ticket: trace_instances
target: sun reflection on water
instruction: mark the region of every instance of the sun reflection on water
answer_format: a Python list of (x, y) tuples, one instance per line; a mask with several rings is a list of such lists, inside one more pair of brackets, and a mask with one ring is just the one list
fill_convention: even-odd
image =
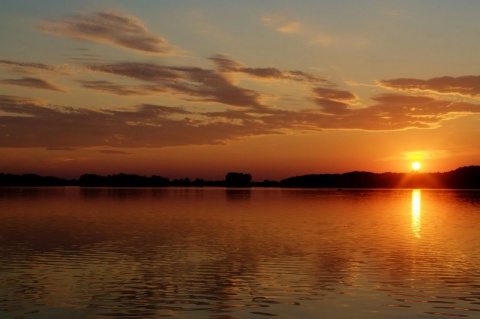
[(416, 189), (412, 190), (412, 218), (411, 225), (412, 231), (415, 237), (420, 238), (421, 236), (421, 190), (419, 189)]

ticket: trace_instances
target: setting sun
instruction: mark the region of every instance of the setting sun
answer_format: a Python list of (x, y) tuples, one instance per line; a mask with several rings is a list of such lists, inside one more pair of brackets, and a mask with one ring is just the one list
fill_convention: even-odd
[(411, 165), (412, 170), (417, 171), (420, 169), (421, 165), (419, 162), (413, 162)]

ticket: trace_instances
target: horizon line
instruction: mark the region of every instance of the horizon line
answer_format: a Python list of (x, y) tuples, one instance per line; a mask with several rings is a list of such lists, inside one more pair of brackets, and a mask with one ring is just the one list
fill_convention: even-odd
[[(295, 177), (309, 176), (316, 175), (342, 175), (352, 173), (365, 173), (381, 175), (382, 174), (440, 174), (452, 172), (460, 169), (465, 168), (480, 167), (480, 165), (467, 165), (465, 166), (461, 166), (451, 170), (447, 171), (426, 172), (419, 170), (413, 170), (406, 172), (399, 172), (389, 171), (379, 172), (375, 172), (360, 170), (347, 171), (342, 173), (310, 173), (298, 175), (294, 175), (279, 180), (275, 180), (265, 179), (261, 182), (265, 181), (278, 182), (287, 179)], [(7, 175), (26, 176), (31, 175), (41, 177), (51, 177), (68, 181), (72, 181), (79, 180), (82, 176), (89, 175), (94, 175), (104, 177), (119, 175), (124, 175), (137, 176), (149, 178), (154, 177), (160, 177), (170, 179), (162, 175), (158, 174), (144, 175), (146, 174), (130, 173), (122, 172), (105, 174), (93, 173), (81, 173), (78, 177), (74, 178), (69, 178), (61, 177), (53, 175), (44, 175), (32, 172), (28, 173), (14, 173), (0, 172), (0, 175)], [(202, 178), (180, 177), (178, 178), (174, 178), (171, 180), (183, 180), (187, 179), (192, 181), (196, 180), (213, 181), (223, 181), (226, 179), (220, 180), (206, 180)], [(235, 173), (249, 174), (251, 173), (238, 172), (230, 171), (224, 174)], [(256, 182), (253, 179), (252, 177), (252, 182)]]

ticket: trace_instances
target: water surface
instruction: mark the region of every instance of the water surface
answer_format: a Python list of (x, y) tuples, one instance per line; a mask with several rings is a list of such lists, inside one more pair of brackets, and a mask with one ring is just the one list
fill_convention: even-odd
[(183, 188), (67, 188), (1, 188), (0, 194), (0, 318), (210, 318), (219, 319), (280, 317), (285, 318), (480, 318), (480, 191), (416, 190), (343, 190)]

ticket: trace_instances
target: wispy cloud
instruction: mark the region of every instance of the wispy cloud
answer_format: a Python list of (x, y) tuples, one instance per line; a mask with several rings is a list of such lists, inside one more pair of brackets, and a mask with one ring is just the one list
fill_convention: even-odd
[(146, 82), (138, 85), (126, 85), (103, 80), (91, 81), (79, 81), (84, 87), (109, 93), (127, 96), (140, 95), (154, 95), (160, 93), (180, 94), (185, 101), (193, 101), (214, 102), (231, 106), (260, 110), (268, 108), (263, 102), (266, 95), (271, 96), (272, 92), (261, 92), (240, 87), (231, 74), (241, 74), (253, 81), (289, 81), (304, 82), (309, 85), (325, 84), (327, 81), (315, 75), (297, 70), (281, 70), (273, 67), (255, 68), (246, 66), (234, 60), (222, 55), (215, 55), (209, 58), (215, 65), (217, 69), (210, 69), (186, 66), (171, 66), (149, 63), (126, 62), (107, 64), (91, 64), (84, 67), (89, 70), (111, 75), (115, 75)]
[(215, 55), (211, 57), (210, 56), (210, 60), (215, 63), (221, 72), (228, 73), (232, 72), (243, 73), (254, 77), (267, 79), (288, 80), (298, 81), (321, 82), (325, 82), (325, 80), (321, 78), (298, 70), (290, 71), (281, 70), (273, 67), (257, 68), (248, 67), (227, 57), (223, 55)]
[(14, 96), (6, 95), (0, 95), (0, 106), (3, 110), (7, 110), (10, 108), (15, 109), (17, 105), (18, 106), (27, 106), (44, 107), (47, 103), (44, 99), (27, 97)]
[(61, 66), (57, 66), (40, 63), (32, 63), (20, 62), (8, 60), (0, 60), (0, 68), (13, 72), (17, 73), (26, 74), (52, 74), (65, 75), (70, 74), (74, 71), (67, 65)]
[(281, 26), (277, 29), (279, 32), (286, 33), (295, 33), (300, 30), (301, 26), (299, 22), (297, 21), (292, 21), (294, 22), (290, 22), (282, 26)]
[(439, 77), (426, 80), (409, 78), (403, 78), (379, 81), (380, 86), (389, 89), (404, 91), (412, 91), (429, 92), (445, 94), (454, 94), (469, 97), (478, 98), (480, 95), (480, 76), (467, 76), (455, 77), (445, 76), (443, 77)]
[(103, 146), (114, 147), (158, 147), (188, 145), (222, 144), (229, 140), (255, 135), (272, 133), (274, 132), (261, 126), (241, 125), (208, 119), (202, 121), (190, 119), (191, 113), (181, 108), (173, 108), (157, 105), (139, 105), (127, 110), (98, 110), (57, 106), (49, 107), (41, 100), (11, 96), (0, 96), (0, 111), (7, 112), (11, 115), (0, 116), (0, 147), (46, 147), (50, 148)]
[(263, 23), (267, 26), (272, 28), (279, 32), (284, 33), (296, 33), (301, 30), (301, 25), (299, 21), (290, 20), (284, 16), (277, 14), (269, 14), (271, 15), (266, 15), (261, 19)]
[(30, 77), (24, 77), (20, 79), (8, 79), (0, 80), (0, 84), (14, 85), (19, 86), (27, 87), (37, 89), (51, 90), (54, 91), (61, 92), (65, 93), (67, 91), (65, 89), (49, 81), (44, 80), (42, 79)]
[(344, 114), (348, 112), (348, 108), (358, 99), (352, 92), (340, 90), (330, 88), (318, 87), (313, 90), (315, 97), (315, 101), (318, 105), (322, 107), (324, 112), (332, 114)]
[[(193, 100), (209, 102), (215, 102), (233, 106), (255, 108), (263, 108), (260, 102), (260, 94), (252, 90), (243, 88), (237, 86), (220, 72), (213, 70), (196, 67), (187, 67), (165, 66), (155, 64), (127, 62), (129, 63), (104, 64), (87, 66), (88, 69), (99, 72), (123, 76), (138, 80), (155, 84), (155, 86), (150, 85), (133, 88), (123, 89), (111, 83), (106, 82), (99, 88), (113, 93), (117, 92), (124, 93), (124, 95), (133, 94), (140, 91), (167, 91), (171, 93), (184, 95), (186, 100)], [(88, 85), (87, 81), (82, 84)]]
[(94, 71), (123, 76), (143, 81), (154, 82), (177, 80), (182, 78), (182, 74), (170, 67), (151, 63), (127, 62), (120, 62), (122, 63), (104, 64), (94, 64), (86, 66), (87, 69)]
[(142, 22), (138, 18), (116, 11), (101, 11), (88, 14), (73, 14), (66, 17), (61, 20), (44, 22), (39, 27), (42, 31), (79, 40), (83, 40), (109, 44), (149, 54), (169, 54), (173, 52), (173, 48), (166, 40), (159, 36), (152, 34)]
[(269, 14), (262, 17), (261, 20), (265, 26), (285, 35), (293, 35), (302, 39), (307, 43), (327, 47), (340, 46), (355, 49), (365, 48), (368, 44), (368, 40), (364, 37), (354, 34), (353, 32), (349, 34), (339, 34), (331, 30), (320, 29), (317, 27), (287, 17), (286, 15), (278, 14)]
[(322, 87), (318, 87), (313, 90), (315, 94), (316, 94), (321, 98), (334, 100), (341, 101), (352, 101), (357, 99), (355, 95), (352, 93), (348, 91), (340, 90), (329, 88)]
[(294, 127), (313, 130), (324, 129), (349, 129), (372, 130), (399, 130), (413, 128), (434, 128), (440, 125), (443, 121), (455, 118), (471, 113), (480, 113), (480, 109), (477, 104), (463, 103), (452, 103), (451, 101), (439, 100), (429, 97), (399, 95), (393, 94), (383, 94), (373, 98), (376, 103), (372, 105), (355, 108), (346, 103), (338, 102), (335, 109), (334, 101), (330, 100), (331, 104), (325, 104), (321, 110), (303, 110), (296, 112), (279, 112), (271, 116), (271, 120), (276, 123), (288, 122)]
[(161, 86), (155, 85), (139, 85), (135, 86), (129, 85), (124, 85), (116, 83), (110, 81), (100, 80), (78, 80), (79, 83), (85, 88), (101, 91), (105, 93), (127, 96), (137, 96), (154, 95), (165, 91)]

